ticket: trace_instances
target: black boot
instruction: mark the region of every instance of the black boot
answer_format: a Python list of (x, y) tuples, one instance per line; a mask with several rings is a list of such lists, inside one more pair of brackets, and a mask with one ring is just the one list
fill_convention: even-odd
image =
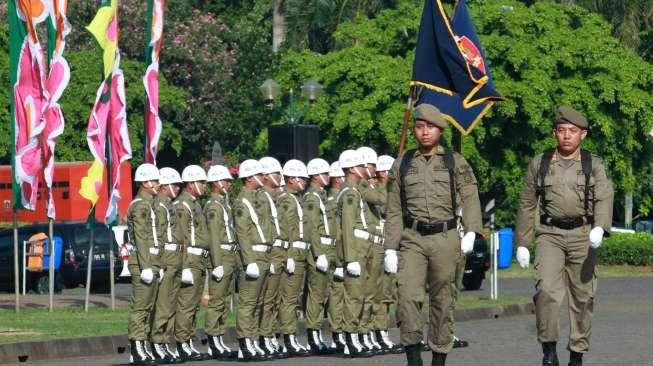
[(417, 344), (405, 346), (405, 350), (407, 361), (407, 366), (423, 366), (423, 362), (421, 356), (423, 345), (419, 343)]
[(295, 334), (283, 334), (284, 344), (287, 351), (289, 357), (305, 357), (309, 355), (309, 352), (304, 349), (303, 347), (298, 344)]
[(369, 357), (373, 356), (373, 352), (367, 350), (364, 346), (360, 344), (359, 337), (358, 333), (345, 333), (346, 337), (346, 341), (347, 349), (349, 353), (348, 356), (354, 358), (365, 357)]
[(257, 353), (252, 343), (252, 340), (248, 338), (242, 338), (238, 340), (239, 347), (238, 352), (238, 361), (261, 361), (262, 359)]
[(454, 335), (453, 348), (462, 348), (467, 347), (469, 346), (469, 342), (461, 338), (459, 338)]
[(263, 336), (259, 336), (259, 348), (263, 350), (265, 354), (265, 358), (269, 360), (270, 360), (278, 358), (278, 354), (276, 350), (272, 345), (270, 341), (270, 340)]
[(423, 352), (427, 352), (431, 351), (431, 350), (427, 342), (422, 341), (421, 340), (419, 344), (422, 346), (422, 350)]
[(431, 366), (444, 366), (446, 360), (447, 354), (443, 353), (441, 353), (433, 352), (433, 354)]
[(319, 330), (307, 328), (306, 330), (307, 334), (309, 351), (312, 354), (316, 355), (327, 354), (327, 347), (323, 344), (319, 338)]
[(556, 346), (556, 342), (546, 342), (542, 344), (543, 353), (542, 366), (559, 366), (559, 363), (557, 355)]
[(194, 351), (191, 347), (189, 341), (185, 342), (177, 342), (177, 351), (180, 357), (184, 361), (202, 361), (203, 359), (202, 355), (198, 352)]
[(359, 342), (362, 346), (362, 347), (373, 355), (376, 355), (376, 351), (373, 346), (369, 340), (369, 335), (366, 333), (359, 333), (358, 336)]
[(228, 359), (228, 355), (226, 351), (222, 346), (217, 336), (208, 336), (208, 353), (212, 359), (217, 360), (224, 360)]
[(144, 341), (136, 341), (132, 340), (130, 343), (130, 363), (136, 366), (151, 366), (156, 364), (154, 360), (150, 358), (145, 349)]
[[(344, 353), (345, 345), (346, 345), (346, 341), (344, 341), (344, 334), (335, 332), (332, 332), (332, 344), (329, 348), (330, 353), (333, 354), (339, 354)], [(342, 335), (342, 339), (341, 341), (341, 337)]]
[(170, 347), (168, 343), (167, 342), (164, 346), (167, 354), (171, 357), (171, 364), (183, 363), (183, 361), (175, 350)]
[(158, 344), (154, 343), (152, 349), (153, 347), (153, 355), (156, 363), (159, 364), (171, 364), (175, 363), (175, 360), (173, 356), (168, 353), (165, 347), (165, 344)]
[(571, 366), (582, 366), (582, 361), (583, 353), (582, 353), (571, 351), (570, 354), (570, 359), (568, 365)]

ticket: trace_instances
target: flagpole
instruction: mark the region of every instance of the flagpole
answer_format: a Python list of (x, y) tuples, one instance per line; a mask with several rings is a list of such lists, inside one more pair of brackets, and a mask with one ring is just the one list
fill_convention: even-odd
[(412, 96), (413, 94), (413, 89), (412, 85), (409, 89), (409, 94), (406, 106), (404, 113), (403, 120), (402, 130), (398, 154), (402, 154), (404, 150), (407, 137), (407, 133), (409, 120), (412, 112), (413, 104)]
[(55, 272), (54, 268), (55, 258), (55, 245), (53, 228), (53, 224), (54, 220), (51, 218), (49, 218), (49, 244), (50, 248), (49, 252), (50, 256), (49, 257), (49, 312), (53, 312), (54, 308), (54, 280)]
[[(112, 161), (111, 138), (111, 123), (113, 118), (109, 118), (107, 121), (107, 128), (105, 149), (108, 153), (105, 154), (106, 158), (107, 184), (108, 199), (107, 203), (110, 204), (112, 197)], [(110, 292), (111, 308), (113, 312), (115, 309), (115, 294), (114, 273), (115, 275), (113, 252), (113, 240), (109, 240), (109, 254), (108, 252), (110, 275)], [(106, 223), (106, 226), (110, 229), (113, 223)], [(113, 85), (113, 72), (111, 78), (111, 85)], [(119, 217), (119, 212), (117, 212), (116, 217)], [(117, 206), (116, 209), (118, 211)]]
[(19, 284), (20, 284), (19, 277), (19, 273), (18, 248), (18, 228), (17, 211), (14, 205), (13, 212), (13, 227), (14, 249), (14, 275), (15, 297), (15, 309), (16, 313), (20, 313), (20, 307)]
[[(89, 240), (89, 249), (87, 255), (87, 274), (86, 278), (85, 299), (84, 308), (85, 312), (88, 312), (89, 306), (89, 302), (91, 282), (91, 271), (93, 258), (93, 254), (94, 240), (95, 232), (94, 223), (92, 223)], [(95, 220), (94, 215), (95, 211), (93, 209), (93, 216), (90, 220)]]

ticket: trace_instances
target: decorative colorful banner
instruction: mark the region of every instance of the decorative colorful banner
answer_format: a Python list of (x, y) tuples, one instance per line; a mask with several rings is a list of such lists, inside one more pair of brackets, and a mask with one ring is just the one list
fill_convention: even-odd
[(143, 79), (146, 93), (145, 114), (145, 162), (149, 163), (156, 164), (156, 157), (158, 150), (158, 143), (162, 129), (162, 123), (159, 116), (159, 84), (158, 80), (159, 70), (159, 57), (162, 43), (162, 39), (164, 16), (164, 0), (148, 0), (148, 27), (146, 33), (146, 48), (145, 63), (148, 65)]

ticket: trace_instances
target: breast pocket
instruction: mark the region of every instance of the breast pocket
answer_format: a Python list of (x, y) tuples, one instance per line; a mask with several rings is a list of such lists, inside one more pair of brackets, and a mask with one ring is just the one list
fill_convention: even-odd
[(423, 182), (421, 178), (418, 174), (411, 174), (404, 177), (404, 188), (407, 199), (423, 197), (423, 193), (425, 188)]
[(434, 193), (439, 197), (446, 200), (450, 203), (451, 192), (450, 179), (449, 171), (445, 169), (439, 169), (434, 171), (433, 176), (433, 182), (435, 189)]
[[(586, 181), (585, 175), (581, 173), (577, 175), (577, 192), (582, 203), (585, 197)], [(595, 182), (594, 178), (590, 175), (589, 182), (588, 198), (591, 203), (594, 199), (594, 194)]]

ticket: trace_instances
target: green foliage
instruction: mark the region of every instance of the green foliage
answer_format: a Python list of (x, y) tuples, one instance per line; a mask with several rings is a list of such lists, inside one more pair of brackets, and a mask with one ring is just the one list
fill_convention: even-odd
[[(497, 104), (472, 135), (463, 139), (462, 152), (474, 167), (481, 192), (487, 192), (486, 198), (497, 197), (502, 205), (496, 216), (500, 224), (513, 222), (525, 168), (534, 155), (555, 144), (552, 135), (552, 123), (556, 106), (569, 104), (582, 111), (592, 123), (584, 146), (603, 157), (614, 180), (618, 198), (627, 189), (636, 189), (635, 198), (638, 203), (650, 202), (651, 190), (635, 183), (649, 180), (653, 147), (647, 133), (653, 128), (653, 67), (623, 47), (611, 36), (609, 24), (582, 8), (543, 2), (528, 7), (517, 1), (481, 0), (469, 2), (471, 13), (487, 54), (498, 90), (509, 100)], [(338, 28), (336, 39), (339, 49), (324, 55), (302, 52), (288, 51), (282, 57), (277, 79), (286, 87), (298, 86), (301, 80), (313, 77), (325, 86), (325, 94), (307, 116), (308, 121), (318, 123), (322, 132), (321, 149), (325, 156), (332, 158), (345, 148), (365, 144), (374, 147), (381, 153), (393, 153), (398, 146), (404, 105), (411, 73), (421, 8), (411, 0), (399, 1), (396, 9), (384, 10), (373, 19), (361, 17)], [(513, 11), (502, 11), (502, 5), (512, 5)], [(444, 138), (449, 141), (451, 134), (449, 130)]]
[(609, 265), (620, 265), (624, 264), (640, 266), (645, 265), (653, 265), (653, 235), (646, 233), (624, 234), (616, 233), (604, 240), (602, 245), (598, 250), (598, 255), (599, 263)]
[(0, 27), (0, 87), (0, 114), (0, 136), (7, 136), (8, 138), (0, 139), (0, 163), (8, 162), (10, 154), (10, 140), (11, 132), (9, 91), (9, 57), (7, 52), (8, 48), (8, 33), (6, 24), (2, 23)]

